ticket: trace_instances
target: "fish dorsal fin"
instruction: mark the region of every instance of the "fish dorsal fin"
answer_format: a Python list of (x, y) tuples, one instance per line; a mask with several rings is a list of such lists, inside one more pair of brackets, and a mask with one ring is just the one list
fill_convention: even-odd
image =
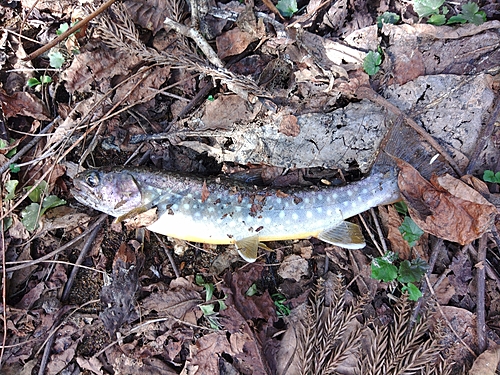
[(249, 237), (248, 237), (235, 241), (236, 246), (239, 254), (246, 262), (252, 263), (256, 261), (257, 257), (259, 242), (259, 235), (254, 235)]
[(359, 249), (364, 248), (366, 244), (360, 227), (356, 224), (350, 222), (344, 221), (337, 226), (321, 232), (321, 233), (316, 237), (328, 243), (349, 249)]

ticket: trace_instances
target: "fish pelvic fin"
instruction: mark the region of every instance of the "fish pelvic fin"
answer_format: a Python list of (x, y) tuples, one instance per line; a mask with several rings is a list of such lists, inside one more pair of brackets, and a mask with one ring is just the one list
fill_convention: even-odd
[(248, 237), (235, 241), (236, 248), (239, 254), (243, 259), (249, 263), (252, 263), (256, 261), (258, 252), (259, 242), (259, 235), (254, 235), (249, 237)]
[(346, 221), (344, 221), (337, 226), (324, 231), (320, 232), (317, 238), (325, 242), (345, 248), (350, 249), (360, 249), (366, 246), (365, 240), (360, 227), (356, 224)]

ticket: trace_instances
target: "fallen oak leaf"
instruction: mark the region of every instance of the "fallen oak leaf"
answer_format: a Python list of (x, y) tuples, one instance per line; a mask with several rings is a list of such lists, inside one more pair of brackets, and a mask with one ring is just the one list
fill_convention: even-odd
[(440, 238), (462, 244), (467, 244), (480, 237), (491, 228), (494, 219), (498, 211), (495, 206), (490, 203), (475, 190), (463, 182), (448, 175), (432, 177), (430, 182), (424, 179), (415, 168), (400, 159), (396, 159), (400, 172), (398, 178), (398, 184), (402, 195), (408, 206), (410, 215), (417, 225), (423, 230)]

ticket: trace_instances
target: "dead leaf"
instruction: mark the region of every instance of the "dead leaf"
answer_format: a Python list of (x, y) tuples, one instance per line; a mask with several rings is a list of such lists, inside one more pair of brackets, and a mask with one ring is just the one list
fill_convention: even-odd
[(210, 195), (210, 192), (207, 187), (205, 179), (203, 182), (201, 196), (201, 200), (203, 204), (206, 201)]
[(246, 50), (249, 44), (259, 39), (254, 35), (248, 32), (242, 31), (238, 28), (234, 28), (224, 33), (216, 38), (217, 52), (220, 59), (223, 59), (229, 56), (237, 55)]
[(397, 211), (392, 205), (387, 206), (380, 206), (378, 210), (383, 226), (387, 232), (387, 238), (391, 245), (391, 249), (399, 254), (399, 258), (408, 260), (411, 259), (411, 250), (407, 241), (403, 239), (400, 231), (399, 230), (399, 226), (401, 226), (403, 220), (402, 220)]
[(278, 273), (282, 278), (287, 279), (287, 278), (292, 279), (298, 282), (303, 278), (301, 277), (307, 277), (309, 274), (309, 265), (307, 260), (298, 255), (292, 254), (285, 258), (279, 268)]
[(157, 208), (155, 207), (144, 212), (130, 218), (126, 220), (125, 226), (127, 230), (131, 230), (139, 228), (145, 227), (152, 224), (158, 220), (157, 212)]
[(496, 370), (500, 361), (500, 345), (493, 345), (493, 347), (480, 354), (469, 371), (469, 375), (496, 375)]
[(152, 31), (154, 35), (163, 28), (163, 22), (167, 16), (172, 17), (172, 2), (165, 0), (126, 0), (124, 3), (133, 21), (143, 27)]
[(495, 206), (491, 204), (476, 191), (459, 180), (447, 175), (440, 177), (433, 176), (430, 183), (422, 177), (410, 164), (398, 159), (397, 163), (400, 170), (398, 181), (399, 187), (409, 209), (410, 216), (421, 229), (440, 238), (465, 245), (480, 237), (491, 228), (494, 218), (498, 212)]
[(280, 126), (279, 131), (285, 135), (293, 137), (296, 137), (300, 132), (300, 128), (298, 124), (298, 120), (296, 116), (292, 115), (285, 115), (282, 119)]
[(36, 96), (27, 92), (16, 92), (9, 96), (3, 89), (0, 89), (0, 100), (2, 109), (6, 118), (21, 116), (27, 116), (39, 120), (46, 121), (50, 121), (50, 114), (41, 100)]

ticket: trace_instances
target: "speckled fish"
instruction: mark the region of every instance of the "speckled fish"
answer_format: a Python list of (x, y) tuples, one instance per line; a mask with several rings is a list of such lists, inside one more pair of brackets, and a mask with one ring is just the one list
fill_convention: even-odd
[(365, 179), (340, 187), (289, 188), (285, 189), (259, 188), (248, 186), (225, 178), (205, 179), (164, 172), (157, 172), (147, 169), (107, 168), (88, 170), (76, 176), (72, 193), (79, 202), (115, 217), (130, 217), (131, 213), (157, 206), (158, 220), (149, 226), (149, 230), (172, 237), (197, 242), (215, 244), (235, 244), (241, 256), (248, 262), (256, 261), (259, 242), (316, 237), (328, 243), (352, 249), (363, 248), (365, 244), (360, 228), (346, 219), (378, 205), (389, 204), (400, 199), (395, 168), (375, 168)]

